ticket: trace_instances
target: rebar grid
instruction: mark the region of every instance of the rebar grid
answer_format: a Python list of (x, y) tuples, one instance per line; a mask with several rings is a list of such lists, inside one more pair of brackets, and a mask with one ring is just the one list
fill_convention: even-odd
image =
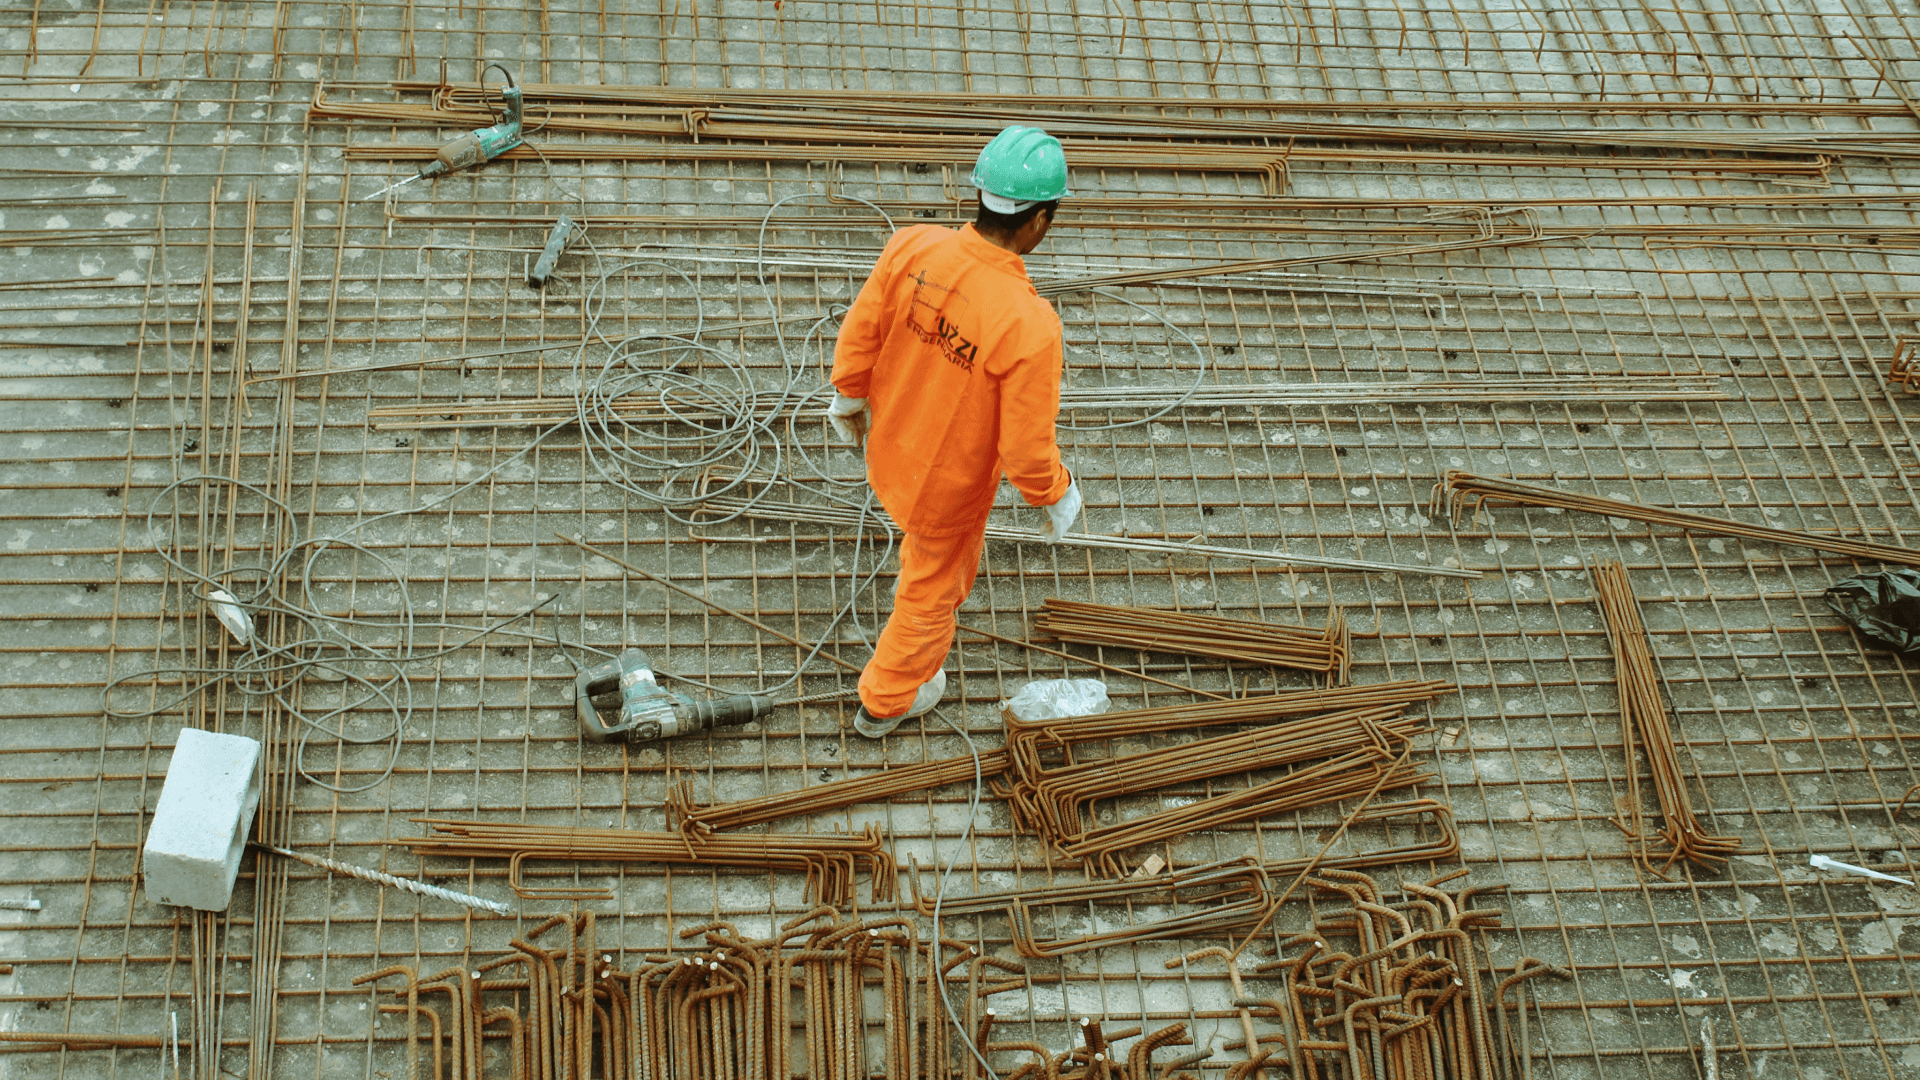
[[(144, 903), (132, 874), (174, 726), (202, 722), (253, 735), (286, 721), (229, 692), (152, 722), (102, 721), (98, 687), (131, 667), (220, 656), (224, 633), (149, 552), (145, 507), (178, 474), (231, 473), (269, 484), (316, 534), (429, 498), (523, 449), (531, 429), (384, 430), (365, 422), (372, 407), (568, 393), (566, 353), (480, 355), (580, 338), (590, 263), (536, 296), (516, 284), (552, 215), (588, 201), (603, 257), (668, 255), (694, 282), (645, 266), (613, 279), (608, 330), (691, 327), (695, 295), (749, 371), (775, 365), (770, 319), (846, 301), (884, 233), (872, 211), (845, 201), (790, 204), (766, 238), (778, 310), (759, 288), (755, 234), (767, 205), (802, 189), (872, 199), (898, 220), (954, 222), (959, 179), (933, 167), (738, 161), (507, 162), (405, 197), (391, 220), (357, 200), (400, 167), (339, 156), (354, 142), (437, 143), (438, 130), (302, 126), (317, 78), (372, 98), (390, 79), (472, 80), (472, 58), (497, 49), (538, 81), (1283, 102), (1381, 123), (1791, 133), (1911, 132), (1916, 21), (1890, 5), (1663, 3), (1535, 13), (1489, 6), (976, 5), (716, 4), (632, 12), (586, 5), (160, 3), (0, 15), (11, 61), (0, 230), (12, 269), (0, 298), (0, 406), (9, 418), (0, 529), (11, 738), (0, 803), (32, 830), (4, 848), (4, 883), (45, 907), (9, 913), (8, 1027), (160, 1037), (179, 1013), (189, 1067), (321, 1076), (400, 1068), (406, 1028), (350, 980), (381, 965), (471, 966), (553, 911), (500, 921), (293, 867), (267, 888), (250, 862), (229, 916), (196, 921)], [(1530, 955), (1575, 968), (1574, 981), (1536, 984), (1535, 1066), (1544, 1076), (1685, 1075), (1711, 1016), (1724, 1068), (1898, 1078), (1916, 1066), (1911, 895), (1803, 870), (1812, 851), (1887, 869), (1911, 864), (1920, 820), (1888, 809), (1914, 781), (1915, 690), (1898, 659), (1862, 646), (1815, 598), (1853, 565), (1759, 543), (1687, 537), (1575, 514), (1501, 508), (1470, 527), (1426, 518), (1426, 493), (1447, 469), (1578, 479), (1603, 494), (1911, 545), (1913, 435), (1883, 376), (1896, 339), (1920, 329), (1920, 298), (1897, 274), (1917, 229), (1903, 167), (1856, 156), (1797, 188), (1725, 173), (1292, 164), (1286, 204), (1248, 175), (1110, 170), (1075, 181), (1089, 201), (1030, 263), (1038, 280), (1304, 255), (1349, 261), (1129, 291), (1211, 347), (1209, 385), (1633, 373), (1716, 375), (1732, 401), (1183, 409), (1142, 430), (1062, 437), (1087, 484), (1093, 529), (1485, 569), (1477, 583), (1302, 573), (996, 544), (962, 620), (1018, 639), (1049, 595), (1321, 626), (1335, 603), (1353, 624), (1353, 682), (1441, 677), (1462, 690), (1436, 704), (1432, 756), (1474, 880), (1510, 881), (1506, 924), (1479, 947), (1501, 975)], [(845, 733), (831, 704), (661, 750), (580, 747), (565, 698), (573, 674), (549, 642), (495, 636), (419, 674), (421, 701), (392, 779), (368, 796), (338, 798), (296, 781), (279, 838), (294, 847), (509, 900), (505, 866), (417, 861), (386, 847), (420, 813), (660, 830), (667, 793), (684, 781), (707, 803), (967, 754), (938, 722), (875, 745)], [(581, 556), (555, 530), (607, 547), (805, 639), (848, 597), (852, 538), (802, 526), (719, 525), (701, 543), (601, 482), (563, 436), (448, 507), (367, 531), (433, 617), (512, 614), (554, 594), (540, 637), (649, 648), (664, 670), (740, 687), (794, 666), (796, 650)], [(1686, 867), (1671, 885), (1638, 875), (1617, 820), (1628, 786), (1609, 649), (1584, 562), (1616, 557), (1632, 577), (1684, 757), (1704, 785), (1707, 825), (1744, 842), (1722, 876)], [(994, 1038), (1068, 1050), (1087, 1014), (1152, 1031), (1180, 1021), (1202, 1047), (1242, 1036), (1228, 981), (1205, 966), (1166, 970), (1189, 942), (1134, 944), (1035, 965), (1023, 1003), (1000, 998)], [(807, 910), (801, 878), (629, 869), (530, 876), (550, 886), (615, 889), (600, 935), (626, 965), (691, 925), (728, 916), (757, 932)], [(1114, 301), (1061, 297), (1071, 386), (1180, 385), (1193, 371), (1164, 329)], [(902, 860), (943, 861), (960, 837), (968, 792), (952, 786), (798, 822), (819, 832), (880, 827)], [(947, 714), (994, 747), (997, 702), (1029, 679), (1090, 672), (1043, 654), (962, 638)], [(990, 802), (955, 875), (959, 894), (1079, 882)], [(1251, 854), (1268, 861), (1310, 857), (1343, 815), (1312, 813), (1186, 837), (1162, 852), (1177, 867)], [(162, 508), (174, 542), (213, 569), (275, 542), (259, 507), (190, 500)], [(1218, 692), (1306, 685), (1303, 677), (1170, 654), (1073, 648), (1084, 656)], [(363, 556), (316, 568), (322, 594), (367, 619), (398, 613)], [(138, 1047), (17, 1056), (36, 1075), (146, 1075), (155, 1053)], [(473, 355), (471, 362), (282, 382), (236, 380), (236, 355), (259, 377), (376, 362)], [(1368, 255), (1483, 233), (1572, 239), (1448, 254)], [(1030, 931), (1056, 939), (1160, 914), (1104, 906)], [(1356, 827), (1335, 852), (1375, 850), (1435, 835), (1400, 824)], [(961, 915), (945, 930), (1011, 956), (1004, 919)], [(316, 756), (343, 787), (378, 776), (375, 753)], [(1120, 707), (1184, 703), (1184, 694), (1108, 677)], [(1244, 787), (1243, 777), (1168, 794), (1183, 801)], [(1297, 902), (1280, 914), (1276, 939), (1310, 924)], [(1419, 863), (1381, 881), (1424, 880), (1449, 867)], [(1210, 106), (1154, 109), (1172, 116), (1237, 116)], [(803, 690), (841, 685), (824, 665)], [(814, 445), (845, 476), (854, 458)]]

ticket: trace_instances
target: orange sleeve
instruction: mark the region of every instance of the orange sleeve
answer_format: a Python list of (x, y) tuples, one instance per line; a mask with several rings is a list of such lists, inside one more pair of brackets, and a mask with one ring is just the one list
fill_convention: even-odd
[(887, 312), (887, 280), (891, 275), (895, 243), (903, 234), (897, 231), (890, 239), (843, 320), (836, 339), (831, 382), (840, 393), (851, 398), (868, 398), (872, 371), (886, 336), (886, 331), (891, 321)]
[(1056, 319), (1049, 319), (1049, 332), (1029, 338), (1030, 353), (1012, 362), (1000, 384), (1000, 417), (999, 454), (1004, 473), (1031, 506), (1052, 506), (1063, 497), (1072, 479), (1062, 463), (1056, 437), (1063, 355)]

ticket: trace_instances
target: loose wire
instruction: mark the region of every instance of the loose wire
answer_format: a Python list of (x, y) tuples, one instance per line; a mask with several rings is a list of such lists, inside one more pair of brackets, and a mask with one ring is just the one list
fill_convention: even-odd
[[(944, 709), (933, 710), (947, 726), (961, 736), (971, 756), (974, 770), (973, 788), (969, 804), (967, 824), (944, 871), (937, 879), (932, 917), (933, 939), (936, 944), (942, 941), (941, 924), (941, 910), (948, 881), (956, 867), (961, 852), (966, 846), (972, 834), (984, 788), (984, 777), (978, 749), (966, 730), (947, 716)], [(949, 1020), (975, 1059), (985, 1071), (987, 1080), (1000, 1080), (952, 1006), (944, 977), (944, 965), (936, 958), (934, 970), (942, 1004)]]

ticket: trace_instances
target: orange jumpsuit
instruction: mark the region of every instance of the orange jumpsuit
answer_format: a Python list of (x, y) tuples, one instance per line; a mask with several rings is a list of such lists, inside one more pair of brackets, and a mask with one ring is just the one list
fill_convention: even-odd
[(1031, 285), (1020, 257), (987, 241), (970, 224), (957, 231), (925, 224), (894, 233), (845, 319), (836, 344), (832, 382), (843, 396), (868, 399), (871, 422), (865, 449), (869, 483), (883, 507), (904, 532), (893, 612), (859, 683), (861, 701), (875, 718), (897, 716), (911, 705), (916, 690), (941, 668), (951, 644), (957, 610), (971, 589), (979, 564), (986, 522), (1003, 472), (1031, 506), (1051, 506), (1064, 496), (1071, 478), (1061, 463), (1055, 433), (1063, 361), (1058, 316)]

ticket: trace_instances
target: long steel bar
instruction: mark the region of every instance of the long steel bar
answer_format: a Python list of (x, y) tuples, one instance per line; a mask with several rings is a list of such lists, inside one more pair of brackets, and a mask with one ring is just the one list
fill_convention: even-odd
[[(1119, 537), (1069, 532), (1049, 542), (1036, 530), (989, 524), (986, 530), (987, 539), (1025, 543), (1057, 543), (1065, 546), (1213, 558), (1231, 558), (1309, 568), (1341, 571), (1396, 573), (1469, 579), (1481, 577), (1480, 572), (1455, 567), (1396, 564), (1162, 540), (1139, 537)], [(865, 511), (822, 505), (805, 505), (768, 500), (712, 497), (702, 504), (717, 515), (789, 522), (799, 522), (851, 529), (881, 529), (898, 532), (881, 509)]]
[[(1591, 129), (1422, 127), (1292, 120), (1247, 120), (1053, 112), (1044, 117), (1049, 130), (1059, 135), (1070, 155), (1079, 158), (1110, 149), (1150, 153), (1172, 147), (1197, 154), (1216, 153), (1248, 141), (1279, 141), (1299, 160), (1322, 160), (1329, 151), (1318, 143), (1337, 142), (1346, 153), (1352, 143), (1432, 144), (1528, 144), (1557, 147), (1623, 146), (1660, 151), (1823, 154), (1862, 153), (1884, 156), (1920, 153), (1920, 138), (1907, 132), (1815, 133), (1632, 131)], [(966, 159), (1011, 118), (1006, 114), (971, 115), (961, 107), (913, 116), (884, 115), (864, 107), (825, 109), (641, 110), (550, 100), (543, 129), (584, 133), (688, 137), (700, 143), (731, 139), (752, 143), (799, 142), (811, 148), (862, 143), (946, 152), (957, 145)], [(318, 89), (307, 114), (311, 120), (345, 122), (364, 120), (453, 128), (480, 126), (492, 122), (484, 108), (440, 108), (430, 104), (331, 101)], [(1482, 154), (1451, 150), (1447, 156), (1467, 162)], [(1582, 163), (1590, 160), (1561, 151), (1555, 157)], [(1610, 167), (1623, 167), (1627, 159), (1602, 159)], [(1043, 119), (1031, 112), (1019, 118), (1031, 123)], [(1671, 158), (1666, 168), (1689, 160)], [(1198, 142), (1209, 135), (1221, 142)]]
[[(681, 829), (700, 834), (745, 827), (845, 808), (862, 803), (881, 802), (898, 795), (970, 781), (975, 774), (976, 761), (972, 754), (918, 765), (891, 768), (871, 774), (724, 804), (695, 804), (690, 781), (685, 781), (669, 791), (664, 808)], [(995, 778), (1006, 770), (1006, 754), (1004, 749), (980, 753), (977, 766), (983, 778)]]
[[(968, 107), (1015, 109), (1022, 115), (1051, 107), (1078, 110), (1102, 108), (1181, 109), (1209, 117), (1223, 110), (1238, 112), (1333, 112), (1349, 115), (1359, 112), (1526, 113), (1728, 116), (1796, 115), (1906, 117), (1912, 113), (1899, 102), (1864, 100), (1738, 100), (1721, 98), (1707, 101), (1619, 100), (1469, 100), (1399, 97), (1378, 101), (1249, 98), (1206, 95), (1142, 100), (1138, 95), (1107, 94), (954, 92), (898, 89), (879, 94), (862, 89), (708, 87), (525, 83), (531, 101), (558, 94), (578, 101), (602, 101), (635, 105), (657, 104), (675, 108), (711, 106), (716, 103), (841, 108), (851, 103), (878, 110)], [(481, 95), (480, 84), (455, 81), (335, 81), (334, 88)]]
[(1474, 516), (1482, 504), (1552, 507), (1667, 526), (1689, 532), (1757, 540), (1818, 550), (1858, 558), (1920, 567), (1920, 551), (1882, 543), (1746, 523), (1693, 512), (1571, 492), (1513, 479), (1450, 470), (1434, 490), (1432, 513)]
[[(1358, 404), (1399, 404), (1670, 401), (1727, 400), (1718, 377), (1621, 375), (1543, 379), (1457, 379), (1408, 382), (1360, 382), (1134, 387), (1065, 387), (1061, 392), (1061, 411), (1155, 410), (1175, 406), (1187, 409), (1332, 406)], [(367, 410), (375, 430), (415, 428), (424, 430), (550, 423), (578, 415), (575, 399), (531, 397), (443, 403), (378, 405)], [(628, 396), (613, 403), (613, 414), (638, 423), (651, 421), (716, 422), (727, 416), (697, 399), (678, 394), (656, 400)], [(546, 351), (542, 347), (296, 373), (295, 377), (312, 377), (417, 366), (440, 361), (467, 360), (516, 352)], [(757, 420), (774, 416), (771, 404), (754, 409)], [(279, 376), (260, 376), (255, 383)]]

